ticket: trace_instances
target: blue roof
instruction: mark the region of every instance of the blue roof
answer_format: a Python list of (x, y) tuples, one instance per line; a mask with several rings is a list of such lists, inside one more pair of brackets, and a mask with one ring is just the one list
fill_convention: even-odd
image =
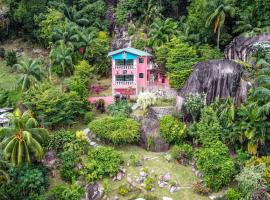
[(127, 52), (135, 55), (142, 56), (152, 56), (150, 53), (143, 51), (130, 47), (126, 48), (125, 48), (110, 52), (108, 55), (108, 56), (112, 56), (118, 54), (122, 52)]

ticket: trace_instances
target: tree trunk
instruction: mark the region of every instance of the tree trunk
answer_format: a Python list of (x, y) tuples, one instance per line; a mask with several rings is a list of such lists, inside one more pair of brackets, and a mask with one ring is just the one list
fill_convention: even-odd
[(220, 25), (218, 29), (217, 42), (217, 49), (220, 49), (220, 44), (219, 46), (220, 40), (220, 30), (221, 32), (220, 28), (221, 29)]

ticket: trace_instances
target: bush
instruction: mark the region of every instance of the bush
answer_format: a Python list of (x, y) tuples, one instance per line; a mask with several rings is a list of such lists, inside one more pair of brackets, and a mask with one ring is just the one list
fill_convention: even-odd
[(13, 90), (9, 90), (1, 89), (0, 87), (0, 107), (15, 107), (18, 102), (21, 98), (22, 93), (19, 91)]
[(148, 176), (147, 177), (144, 181), (145, 186), (145, 190), (150, 191), (152, 191), (150, 190), (154, 187), (156, 180), (155, 178)]
[(127, 101), (125, 100), (121, 100), (119, 101), (119, 100), (115, 102), (115, 103), (108, 106), (108, 109), (113, 117), (129, 117), (129, 116), (132, 111), (132, 110)]
[(106, 142), (113, 143), (111, 144), (117, 145), (121, 145), (125, 144), (134, 143), (138, 141), (139, 139), (139, 123), (132, 119), (128, 118), (109, 117), (105, 117), (92, 121), (89, 125), (89, 129), (99, 137)]
[(15, 51), (9, 51), (8, 53), (7, 51), (6, 60), (6, 65), (12, 67), (13, 67), (13, 65), (17, 64), (17, 60), (16, 53)]
[(80, 200), (82, 197), (84, 193), (84, 189), (80, 186), (78, 186), (74, 181), (71, 186), (62, 184), (57, 186), (51, 190), (48, 196), (48, 199), (63, 200)]
[(172, 151), (171, 149), (171, 154), (172, 158), (178, 161), (182, 164), (187, 164), (190, 159), (191, 161), (193, 153), (193, 149), (191, 145), (187, 144), (182, 144), (184, 145), (177, 145), (173, 146)]
[(0, 58), (5, 58), (5, 50), (2, 46), (0, 49)]
[(240, 198), (240, 193), (236, 190), (232, 188), (229, 188), (226, 194), (226, 200), (239, 200)]
[(201, 95), (197, 94), (193, 94), (191, 93), (187, 95), (185, 101), (185, 107), (189, 115), (190, 113), (193, 119), (193, 121), (194, 123), (199, 115), (200, 115), (201, 109), (203, 106), (203, 101)]
[(95, 104), (96, 109), (101, 113), (104, 113), (105, 111), (105, 101), (103, 99), (99, 99)]
[(122, 156), (119, 152), (110, 147), (97, 147), (97, 148), (90, 151), (88, 156), (84, 162), (84, 167), (82, 171), (81, 170), (82, 173), (88, 181), (92, 181), (99, 180), (106, 177), (115, 175), (118, 171), (123, 161)]
[(186, 125), (174, 117), (172, 116), (164, 116), (160, 121), (160, 133), (163, 139), (168, 143), (178, 143), (182, 141), (185, 138), (186, 134)]
[(203, 109), (203, 113), (201, 119), (196, 125), (197, 130), (196, 131), (197, 135), (199, 138), (200, 142), (204, 145), (218, 141), (221, 139), (221, 133), (222, 129), (220, 125), (218, 120), (217, 113), (210, 107), (206, 107)]
[(156, 101), (156, 97), (155, 94), (154, 94), (150, 92), (144, 92), (140, 93), (138, 97), (137, 102), (139, 105), (141, 109), (146, 110), (149, 106), (154, 105)]
[(204, 185), (205, 184), (201, 182), (198, 182), (194, 183), (192, 187), (195, 192), (199, 194), (205, 195), (209, 195), (207, 194), (211, 193), (211, 189), (210, 189)]
[(85, 113), (84, 120), (85, 123), (87, 124), (91, 122), (95, 119), (95, 114), (94, 113), (90, 111), (90, 112)]
[(74, 133), (66, 130), (64, 129), (62, 129), (50, 135), (50, 138), (47, 147), (47, 149), (51, 150), (55, 150), (56, 152), (60, 152), (64, 150), (65, 143), (66, 144), (72, 142), (74, 140), (76, 140), (76, 137)]
[(221, 142), (215, 142), (217, 143), (212, 143), (212, 144), (201, 149), (197, 150), (195, 154), (196, 164), (203, 176), (203, 178), (207, 186), (216, 191), (218, 190), (229, 183), (231, 179), (235, 172), (235, 168), (234, 163), (232, 159), (229, 155), (227, 146)]
[(127, 196), (129, 192), (129, 189), (125, 186), (120, 186), (118, 189), (118, 194), (122, 196)]

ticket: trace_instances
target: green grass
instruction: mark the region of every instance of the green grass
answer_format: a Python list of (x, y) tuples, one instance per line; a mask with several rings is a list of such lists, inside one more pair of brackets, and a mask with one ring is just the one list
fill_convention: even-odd
[[(139, 147), (135, 146), (127, 146), (119, 149), (123, 154), (125, 162), (125, 167), (127, 171), (128, 176), (135, 182), (136, 178), (139, 177), (139, 172), (146, 167), (149, 171), (154, 170), (154, 174), (158, 176), (163, 175), (170, 172), (172, 180), (177, 181), (180, 185), (181, 189), (174, 193), (170, 193), (168, 187), (160, 188), (156, 183), (154, 192), (150, 192), (148, 193), (154, 195), (161, 199), (165, 196), (172, 198), (176, 200), (205, 200), (209, 197), (199, 195), (193, 192), (192, 185), (197, 179), (191, 169), (191, 167), (182, 166), (175, 162), (167, 162), (165, 158), (166, 153), (157, 153), (149, 152)], [(120, 181), (116, 182), (112, 181), (112, 179), (108, 179), (111, 191), (110, 192), (109, 197), (112, 198), (117, 195), (122, 200), (126, 200), (131, 198), (132, 196), (122, 197), (117, 194), (118, 187), (127, 183), (126, 177)], [(137, 157), (142, 159), (147, 157), (150, 159), (143, 161), (143, 167), (135, 167), (128, 164), (130, 160), (130, 155), (134, 155)]]
[(0, 61), (0, 88), (9, 89), (14, 89), (16, 85), (17, 77), (18, 79), (18, 74), (14, 73), (11, 73), (10, 71), (10, 67), (6, 66), (6, 65), (5, 61), (1, 60)]
[(154, 106), (161, 107), (175, 106), (176, 100), (175, 98), (168, 99), (162, 98), (161, 99), (157, 99), (157, 100)]

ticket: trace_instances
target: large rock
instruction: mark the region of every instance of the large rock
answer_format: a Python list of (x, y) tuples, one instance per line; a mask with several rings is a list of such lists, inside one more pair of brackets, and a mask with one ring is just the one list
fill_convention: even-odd
[(240, 60), (245, 62), (249, 62), (249, 58), (251, 57), (253, 45), (258, 42), (265, 42), (270, 41), (270, 34), (264, 34), (260, 35), (246, 38), (248, 37), (241, 36), (235, 37), (233, 41), (226, 47), (225, 52), (225, 58), (231, 60)]
[(172, 115), (174, 112), (175, 108), (171, 107), (152, 107), (151, 109), (150, 107), (148, 114), (141, 119), (141, 126), (140, 145), (144, 148), (150, 150), (150, 151), (159, 152), (167, 151), (169, 148), (169, 144), (168, 144), (164, 141), (160, 135), (159, 128), (160, 130), (160, 120), (163, 116), (168, 115)]
[(182, 110), (185, 97), (187, 94), (192, 93), (205, 94), (205, 103), (208, 104), (212, 102), (217, 98), (224, 99), (232, 97), (237, 105), (247, 100), (247, 95), (249, 84), (245, 81), (242, 78), (243, 69), (242, 69), (241, 65), (229, 60), (224, 60), (214, 60), (205, 62), (201, 62), (195, 65), (193, 73), (190, 76), (182, 89), (179, 91), (176, 102), (176, 106), (178, 111)]
[(99, 184), (97, 183), (92, 183), (94, 184), (90, 184), (86, 186), (86, 190), (84, 191), (86, 191), (85, 200), (101, 200), (103, 196), (103, 193)]

